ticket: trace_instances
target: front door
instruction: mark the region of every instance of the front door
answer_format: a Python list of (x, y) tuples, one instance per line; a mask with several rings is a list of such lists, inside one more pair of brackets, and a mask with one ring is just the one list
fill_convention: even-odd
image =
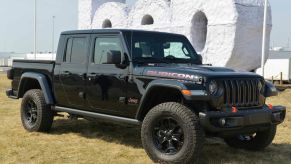
[(87, 62), (89, 50), (89, 45), (90, 35), (77, 35), (75, 36), (70, 36), (67, 38), (66, 51), (61, 65), (60, 74), (60, 79), (64, 92), (64, 96), (67, 102), (63, 106), (80, 109), (86, 109), (85, 100), (85, 95), (86, 97), (85, 90), (86, 80), (87, 66)]
[(113, 53), (119, 53), (124, 55), (124, 47), (121, 35), (93, 35), (91, 45), (92, 49), (90, 54), (91, 54), (90, 62), (88, 65), (88, 69), (87, 76), (88, 74), (87, 87), (87, 104), (91, 110), (96, 112), (115, 115), (129, 117), (129, 111), (127, 111), (127, 103), (126, 92), (129, 68), (119, 68), (114, 64), (108, 63), (108, 54)]

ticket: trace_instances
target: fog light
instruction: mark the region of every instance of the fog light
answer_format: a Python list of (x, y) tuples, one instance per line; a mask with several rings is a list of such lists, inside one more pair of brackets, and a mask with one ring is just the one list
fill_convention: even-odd
[(226, 122), (226, 119), (224, 118), (220, 118), (222, 119), (218, 119), (220, 120), (218, 121), (220, 126), (225, 126)]

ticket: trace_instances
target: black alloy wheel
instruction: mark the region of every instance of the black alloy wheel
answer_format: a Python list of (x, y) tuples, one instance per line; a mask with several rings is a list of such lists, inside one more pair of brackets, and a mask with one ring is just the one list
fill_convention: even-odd
[(183, 146), (184, 140), (184, 135), (183, 130), (181, 127), (173, 117), (165, 117), (160, 119), (159, 119), (153, 129), (153, 141), (157, 149), (163, 153), (169, 155), (173, 155), (180, 151)]
[(154, 107), (148, 112), (143, 121), (141, 131), (141, 137), (143, 146), (146, 152), (153, 161), (157, 163), (191, 163), (199, 161), (200, 154), (202, 150), (204, 141), (204, 131), (200, 125), (198, 116), (194, 113), (191, 109), (184, 105), (176, 102), (167, 102), (158, 105)]
[(34, 89), (27, 91), (24, 95), (22, 100), (20, 112), (21, 114), (21, 118), (22, 124), (25, 129), (30, 132), (48, 132), (50, 129), (52, 125), (54, 116), (55, 113), (51, 110), (50, 105), (46, 104), (45, 98), (43, 93), (41, 90), (37, 89)]
[(30, 126), (34, 126), (37, 121), (37, 117), (38, 113), (37, 111), (37, 107), (36, 103), (32, 100), (30, 100), (32, 99), (28, 100), (24, 108), (24, 114), (25, 120)]

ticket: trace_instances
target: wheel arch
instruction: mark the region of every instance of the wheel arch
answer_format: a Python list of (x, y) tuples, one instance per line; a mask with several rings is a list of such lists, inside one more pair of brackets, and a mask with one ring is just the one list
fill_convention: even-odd
[(50, 85), (45, 75), (41, 74), (42, 73), (27, 72), (25, 73), (23, 73), (20, 79), (19, 87), (18, 88), (18, 93), (17, 97), (20, 98), (22, 98), (27, 91), (31, 89), (41, 89), (43, 92), (46, 103), (52, 105), (50, 104), (54, 104), (54, 100)]
[(147, 113), (149, 112), (151, 108), (160, 103), (166, 102), (170, 102), (170, 100), (174, 101), (175, 102), (180, 99), (182, 101), (186, 100), (185, 99), (185, 98), (181, 92), (182, 90), (187, 89), (186, 86), (178, 81), (174, 80), (155, 80), (150, 83), (147, 87), (141, 99), (141, 101), (136, 115), (136, 119), (140, 121), (142, 121)]

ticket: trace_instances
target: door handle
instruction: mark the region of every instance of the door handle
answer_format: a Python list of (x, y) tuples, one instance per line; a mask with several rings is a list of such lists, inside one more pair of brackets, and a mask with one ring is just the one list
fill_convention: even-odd
[(89, 73), (88, 79), (89, 81), (94, 80), (95, 80), (98, 74), (94, 72), (90, 72), (92, 73)]
[(98, 74), (93, 72), (91, 73), (90, 74), (90, 75), (95, 76)]
[(73, 74), (69, 71), (64, 71), (63, 74), (66, 75), (70, 75)]
[(79, 76), (83, 79), (81, 80), (86, 80), (87, 76), (87, 74), (85, 73), (80, 73)]

